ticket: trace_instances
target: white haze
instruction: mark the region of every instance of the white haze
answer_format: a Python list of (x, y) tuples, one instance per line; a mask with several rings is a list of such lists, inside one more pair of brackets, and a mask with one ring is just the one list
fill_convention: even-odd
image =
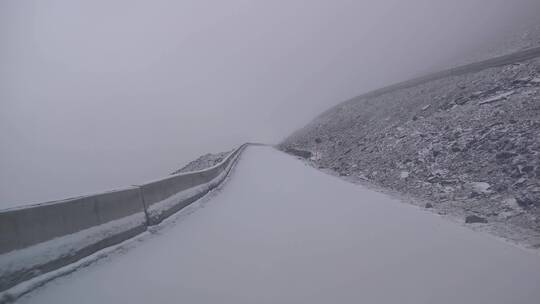
[(75, 1), (63, 0), (29, 1), (3, 0), (0, 6), (0, 208), (94, 192), (140, 182), (165, 175), (203, 153), (230, 149), (245, 141), (275, 143), (328, 107), (371, 89), (444, 67), (483, 48), (487, 49), (504, 34), (512, 33), (538, 15), (540, 5), (537, 0), (448, 0), (282, 1), (179, 1), (165, 0), (143, 1), (113, 0)]

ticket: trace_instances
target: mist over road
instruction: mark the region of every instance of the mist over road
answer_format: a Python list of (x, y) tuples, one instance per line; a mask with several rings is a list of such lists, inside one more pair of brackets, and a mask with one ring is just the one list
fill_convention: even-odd
[(249, 147), (243, 154), (229, 181), (210, 201), (193, 208), (151, 237), (92, 265), (53, 282), (21, 299), (20, 303), (177, 303), (453, 303), (532, 303), (540, 297), (540, 258), (534, 254), (444, 220), (420, 209), (397, 201), (387, 196), (322, 173), (283, 153), (268, 147)]

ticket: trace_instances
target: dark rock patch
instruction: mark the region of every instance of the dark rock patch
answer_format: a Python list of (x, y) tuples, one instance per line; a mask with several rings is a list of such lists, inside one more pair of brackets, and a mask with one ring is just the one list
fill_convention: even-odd
[(470, 215), (465, 218), (465, 223), (486, 223), (488, 222), (486, 218), (480, 217), (476, 215)]
[(516, 157), (518, 154), (510, 152), (499, 152), (501, 153), (497, 153), (495, 157), (496, 157), (497, 160), (502, 161), (507, 160), (511, 158)]
[(304, 150), (302, 150), (294, 148), (288, 148), (284, 151), (286, 152), (293, 155), (303, 158), (308, 159), (312, 157), (312, 152)]

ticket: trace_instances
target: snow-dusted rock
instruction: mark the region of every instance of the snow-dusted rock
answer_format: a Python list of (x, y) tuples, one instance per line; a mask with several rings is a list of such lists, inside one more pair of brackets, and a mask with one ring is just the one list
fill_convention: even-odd
[[(540, 223), (533, 218), (540, 218), (540, 193), (534, 192), (534, 186), (540, 186), (540, 90), (534, 79), (540, 78), (540, 58), (518, 64), (488, 69), (480, 72), (426, 82), (415, 87), (391, 91), (380, 95), (354, 98), (327, 111), (305, 127), (292, 135), (281, 144), (282, 148), (290, 147), (313, 152), (318, 158), (310, 160), (318, 167), (323, 167), (358, 178), (362, 176), (380, 186), (436, 202), (432, 209), (462, 217), (469, 211), (491, 220), (488, 224), (504, 232), (515, 231), (516, 236), (508, 236), (521, 243), (526, 238), (534, 239), (533, 234), (524, 235), (528, 230), (540, 232)], [(509, 211), (510, 221), (505, 216), (497, 217), (491, 214), (506, 212), (500, 208), (508, 208), (502, 200), (513, 196), (520, 207), (515, 212)], [(410, 174), (405, 178), (401, 177), (404, 171)], [(513, 102), (495, 102), (507, 99)], [(487, 183), (473, 186), (475, 182)], [(517, 212), (525, 213), (519, 216), (514, 216)], [(320, 143), (315, 142), (316, 138), (322, 139)], [(501, 218), (498, 222), (490, 218)]]
[(510, 91), (508, 92), (502, 93), (488, 98), (484, 100), (479, 102), (480, 105), (486, 104), (502, 100), (505, 100), (514, 93), (514, 91)]
[(493, 192), (490, 190), (491, 186), (489, 183), (485, 182), (473, 182), (469, 184), (471, 186), (472, 190), (478, 193), (484, 194)]
[(477, 216), (478, 215), (470, 215), (465, 218), (465, 223), (486, 223), (488, 222), (485, 218)]
[(189, 163), (180, 169), (179, 169), (172, 173), (173, 174), (202, 170), (213, 166), (217, 164), (223, 160), (231, 151), (225, 151), (227, 152), (209, 153), (201, 156), (195, 160)]

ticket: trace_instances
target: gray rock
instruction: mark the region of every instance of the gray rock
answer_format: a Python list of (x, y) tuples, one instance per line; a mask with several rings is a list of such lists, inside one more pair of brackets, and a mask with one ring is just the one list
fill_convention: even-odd
[(465, 218), (465, 223), (488, 223), (487, 219), (480, 217), (476, 215), (470, 215)]
[(505, 160), (518, 156), (518, 154), (510, 152), (501, 152), (496, 154), (496, 159), (501, 160)]
[(528, 209), (536, 206), (540, 206), (540, 200), (538, 197), (534, 197), (533, 193), (526, 191), (527, 192), (522, 192), (517, 195), (516, 197), (516, 201), (519, 206), (525, 209)]
[(529, 173), (533, 172), (534, 168), (535, 167), (528, 165), (530, 166), (526, 166), (522, 168), (521, 169), (522, 172)]
[(287, 147), (286, 152), (302, 158), (308, 159), (312, 157), (312, 152), (304, 150), (302, 150), (294, 148), (288, 148)]

